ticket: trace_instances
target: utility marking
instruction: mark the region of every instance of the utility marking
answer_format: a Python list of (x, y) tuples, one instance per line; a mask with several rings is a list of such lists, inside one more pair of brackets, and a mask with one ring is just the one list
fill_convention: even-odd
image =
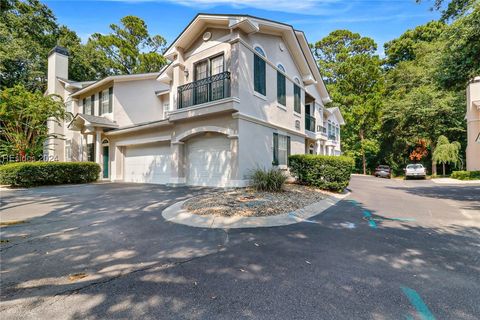
[(368, 222), (370, 227), (375, 229), (377, 228), (377, 224), (376, 223), (374, 219), (373, 221), (373, 219), (370, 212), (366, 210), (364, 210), (363, 213), (364, 214), (364, 218), (366, 218)]
[(435, 318), (431, 312), (418, 293), (414, 290), (410, 288), (406, 287), (401, 287), (401, 288), (403, 292), (407, 297), (412, 305), (415, 309), (419, 316), (422, 320), (435, 320)]

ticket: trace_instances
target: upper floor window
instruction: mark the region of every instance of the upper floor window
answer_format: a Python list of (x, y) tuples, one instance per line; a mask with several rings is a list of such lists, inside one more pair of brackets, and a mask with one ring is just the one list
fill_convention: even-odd
[(112, 111), (113, 89), (113, 87), (110, 88), (99, 92), (99, 113), (100, 115), (113, 112)]
[(282, 64), (278, 64), (277, 68), (284, 73), (286, 73), (286, 71), (283, 65)]
[(277, 72), (277, 97), (278, 103), (284, 106), (286, 105), (286, 80), (285, 75), (278, 71)]
[(301, 113), (301, 89), (298, 85), (294, 84), (293, 83), (294, 89), (294, 111), (298, 113)]
[(83, 99), (83, 113), (86, 114), (90, 115), (94, 115), (94, 99), (95, 99), (94, 95), (91, 96)]
[[(259, 54), (254, 54), (254, 90), (259, 93), (263, 95), (266, 95), (266, 65), (265, 60), (258, 55)], [(263, 50), (261, 48), (257, 47), (256, 46), (255, 51), (256, 51), (264, 56)]]
[(264, 51), (261, 47), (257, 46), (253, 49), (257, 52), (257, 53), (264, 57), (266, 57), (266, 55)]

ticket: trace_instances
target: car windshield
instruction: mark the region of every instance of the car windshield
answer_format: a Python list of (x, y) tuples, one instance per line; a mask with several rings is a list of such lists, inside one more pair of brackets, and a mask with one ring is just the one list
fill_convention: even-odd
[(378, 169), (389, 169), (389, 166), (384, 165), (380, 165), (379, 167), (378, 165)]
[(411, 165), (407, 165), (407, 169), (417, 169), (422, 168), (424, 167), (420, 164), (409, 164)]

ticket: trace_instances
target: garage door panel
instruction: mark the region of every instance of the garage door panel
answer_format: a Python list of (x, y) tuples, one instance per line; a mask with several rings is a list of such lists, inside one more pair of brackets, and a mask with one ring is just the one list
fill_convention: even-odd
[(231, 157), (230, 146), (230, 141), (224, 136), (215, 136), (213, 137), (203, 137), (193, 139), (187, 143), (188, 150), (187, 163), (188, 172), (187, 175), (187, 183), (192, 185), (209, 186), (221, 186), (225, 185), (230, 175), (230, 161)]
[(161, 184), (168, 183), (170, 178), (170, 146), (163, 144), (148, 144), (150, 145), (129, 146), (126, 148), (125, 161), (125, 181), (129, 182), (150, 183), (157, 183)]

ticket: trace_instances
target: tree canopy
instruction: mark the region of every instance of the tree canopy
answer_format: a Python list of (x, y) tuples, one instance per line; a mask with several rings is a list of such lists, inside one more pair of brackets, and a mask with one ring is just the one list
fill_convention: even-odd
[(159, 35), (151, 36), (148, 32), (147, 26), (143, 20), (134, 16), (126, 16), (121, 19), (121, 26), (114, 24), (110, 24), (111, 33), (107, 35), (103, 35), (98, 33), (93, 34), (89, 43), (99, 50), (105, 57), (104, 62), (112, 74), (127, 74), (151, 72), (159, 71), (165, 64), (166, 60), (161, 53), (166, 44), (166, 40)]
[(68, 118), (68, 114), (61, 98), (53, 95), (45, 95), (38, 91), (32, 92), (28, 90), (22, 85), (17, 85), (13, 87), (5, 89), (0, 91), (0, 125), (2, 137), (0, 141), (0, 154), (10, 156), (14, 155), (22, 157), (27, 156), (37, 156), (42, 154), (44, 140), (49, 137), (47, 124), (47, 120), (54, 121), (60, 121)]
[(322, 74), (326, 79), (327, 87), (332, 97), (333, 105), (339, 107), (346, 122), (345, 126), (342, 130), (342, 141), (345, 152), (354, 157), (365, 173), (370, 159), (375, 157), (379, 150), (379, 139), (380, 119), (382, 107), (382, 97), (384, 85), (381, 60), (375, 53), (378, 45), (372, 39), (347, 30), (338, 30), (331, 33), (326, 37), (317, 42), (313, 47), (314, 53), (318, 59), (319, 67)]

